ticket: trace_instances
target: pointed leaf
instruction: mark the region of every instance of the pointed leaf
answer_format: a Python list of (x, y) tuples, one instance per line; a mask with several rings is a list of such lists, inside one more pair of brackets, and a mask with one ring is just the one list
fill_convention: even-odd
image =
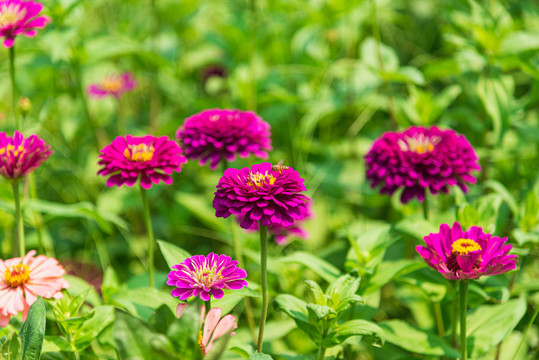
[(41, 297), (38, 298), (31, 307), (26, 320), (21, 329), (20, 334), (23, 349), (22, 358), (25, 360), (39, 360), (43, 343), (46, 319), (45, 316), (45, 306)]
[(187, 258), (191, 256), (187, 251), (183, 249), (178, 246), (161, 240), (157, 240), (157, 242), (168, 266), (171, 267), (182, 262)]
[(344, 323), (333, 328), (326, 338), (324, 340), (323, 345), (326, 347), (330, 347), (338, 345), (345, 341), (348, 338), (352, 336), (364, 336), (370, 338), (378, 346), (382, 346), (384, 342), (384, 331), (377, 325), (369, 321), (363, 320), (352, 320)]

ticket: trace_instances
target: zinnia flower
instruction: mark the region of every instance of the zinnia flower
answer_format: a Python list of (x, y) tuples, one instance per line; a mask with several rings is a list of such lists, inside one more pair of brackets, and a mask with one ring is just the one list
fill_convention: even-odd
[(216, 216), (226, 218), (233, 214), (241, 217), (240, 226), (245, 229), (250, 229), (254, 223), (260, 221), (263, 226), (271, 226), (290, 227), (298, 220), (305, 218), (308, 213), (309, 198), (300, 192), (306, 191), (303, 181), (299, 176), (298, 172), (289, 167), (277, 170), (269, 163), (263, 163), (258, 165), (254, 165), (250, 168), (244, 168), (240, 170), (232, 168), (227, 169), (219, 181), (213, 202), (213, 206), (216, 210)]
[(0, 326), (3, 327), (8, 324), (11, 316), (15, 316), (22, 311), (24, 321), (26, 318), (30, 307), (37, 299), (37, 295), (46, 298), (54, 298), (59, 299), (63, 297), (61, 290), (69, 287), (69, 283), (61, 277), (65, 274), (64, 268), (60, 265), (56, 259), (41, 255), (34, 257), (37, 251), (33, 250), (26, 254), (23, 258), (15, 258), (4, 261), (0, 259)]
[(198, 296), (205, 301), (209, 301), (211, 296), (217, 299), (222, 298), (224, 294), (223, 289), (240, 289), (248, 285), (247, 281), (242, 279), (247, 276), (246, 271), (237, 267), (238, 262), (236, 260), (232, 261), (230, 257), (226, 255), (218, 255), (214, 253), (210, 253), (207, 257), (202, 255), (196, 255), (186, 259), (180, 264), (174, 265), (168, 275), (167, 285), (175, 286), (176, 287), (171, 294), (181, 300), (185, 300), (192, 296)]
[(35, 134), (25, 139), (22, 133), (15, 131), (13, 137), (7, 136), (6, 132), (0, 132), (0, 175), (8, 179), (14, 180), (24, 176), (38, 167), (52, 154), (51, 147)]
[(480, 170), (477, 156), (473, 148), (464, 136), (458, 134), (452, 130), (441, 130), (436, 127), (427, 128), (421, 127), (412, 127), (402, 132), (387, 132), (374, 142), (373, 146), (365, 157), (367, 165), (367, 177), (371, 182), (371, 187), (375, 187), (379, 184), (383, 185), (379, 193), (392, 195), (397, 189), (402, 188), (401, 201), (406, 203), (415, 197), (422, 202), (425, 197), (425, 190), (429, 189), (432, 194), (449, 193), (449, 186), (457, 185), (466, 193), (468, 189), (466, 183), (475, 183), (476, 179), (472, 174), (473, 170)]
[(87, 91), (90, 96), (97, 98), (102, 98), (108, 96), (113, 96), (118, 100), (123, 93), (131, 91), (135, 88), (137, 84), (131, 72), (126, 72), (122, 74), (117, 74), (111, 75), (105, 78), (101, 83), (91, 84), (87, 87)]
[(0, 1), (0, 37), (4, 38), (3, 45), (7, 48), (12, 47), (16, 36), (21, 35), (28, 37), (32, 37), (36, 35), (36, 29), (44, 28), (51, 20), (48, 16), (38, 16), (44, 6), (41, 3), (32, 1), (8, 0), (4, 1)]
[(178, 140), (182, 145), (188, 158), (193, 159), (200, 158), (199, 165), (204, 165), (210, 160), (210, 169), (215, 169), (221, 161), (235, 161), (236, 155), (245, 158), (251, 154), (264, 159), (268, 157), (267, 151), (272, 150), (270, 125), (264, 121), (254, 112), (248, 111), (213, 109), (203, 111), (186, 119), (183, 125), (179, 127), (176, 135)]
[(427, 246), (417, 246), (416, 250), (429, 266), (437, 270), (447, 279), (454, 280), (476, 279), (484, 275), (495, 275), (507, 272), (516, 268), (517, 255), (507, 255), (512, 248), (511, 244), (506, 244), (507, 238), (500, 238), (483, 232), (481, 227), (473, 226), (467, 231), (463, 231), (459, 223), (455, 222), (451, 228), (446, 224), (441, 224), (439, 233), (432, 233), (424, 237)]
[(132, 186), (140, 179), (141, 186), (145, 189), (151, 188), (152, 184), (158, 184), (161, 180), (166, 184), (170, 185), (173, 180), (170, 174), (181, 171), (181, 165), (187, 161), (185, 157), (181, 156), (182, 150), (174, 140), (169, 140), (167, 136), (157, 137), (151, 135), (147, 135), (143, 137), (136, 137), (130, 135), (120, 136), (113, 140), (111, 144), (102, 149), (99, 156), (101, 158), (98, 164), (103, 166), (97, 173), (106, 176), (112, 175), (108, 178), (106, 185), (110, 187), (123, 185)]

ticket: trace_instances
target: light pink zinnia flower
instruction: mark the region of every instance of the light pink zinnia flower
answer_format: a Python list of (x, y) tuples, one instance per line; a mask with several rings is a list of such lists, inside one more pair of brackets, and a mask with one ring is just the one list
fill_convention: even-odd
[(89, 95), (95, 98), (102, 98), (108, 96), (113, 96), (118, 100), (123, 93), (131, 91), (136, 87), (137, 84), (131, 72), (126, 72), (122, 74), (114, 74), (106, 77), (101, 83), (91, 84), (87, 87), (87, 91)]
[(12, 47), (16, 36), (21, 35), (28, 37), (32, 37), (36, 35), (36, 29), (44, 28), (51, 20), (46, 16), (38, 16), (44, 6), (41, 3), (32, 1), (8, 0), (4, 1), (0, 1), (0, 37), (4, 38), (3, 45), (7, 48)]
[(211, 350), (215, 341), (219, 338), (224, 336), (229, 333), (233, 332), (229, 335), (233, 336), (236, 333), (232, 331), (237, 328), (236, 318), (230, 314), (226, 315), (221, 320), (222, 308), (212, 308), (204, 318), (205, 312), (205, 307), (201, 306), (201, 319), (200, 328), (204, 324), (203, 328), (199, 333), (198, 343), (203, 356), (207, 355)]
[(20, 132), (15, 131), (13, 137), (9, 136), (4, 132), (0, 132), (0, 175), (8, 179), (14, 180), (24, 176), (38, 167), (52, 154), (51, 147), (36, 135), (32, 135), (27, 138)]
[(9, 322), (11, 316), (15, 316), (22, 311), (24, 321), (26, 318), (30, 307), (37, 299), (37, 295), (46, 298), (54, 298), (59, 299), (63, 297), (61, 290), (69, 287), (69, 283), (61, 277), (65, 274), (64, 268), (60, 265), (56, 259), (41, 255), (34, 257), (37, 251), (33, 250), (26, 254), (24, 258), (15, 258), (4, 261), (0, 259), (0, 327), (6, 326)]

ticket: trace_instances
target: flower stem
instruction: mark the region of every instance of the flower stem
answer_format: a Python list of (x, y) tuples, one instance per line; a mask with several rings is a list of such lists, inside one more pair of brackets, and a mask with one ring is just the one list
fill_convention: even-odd
[(441, 337), (443, 337), (445, 332), (445, 328), (444, 324), (442, 311), (441, 304), (440, 302), (435, 302), (434, 304), (434, 308), (436, 323), (438, 334)]
[(208, 300), (204, 302), (206, 315), (211, 309), (211, 294), (209, 299), (210, 300)]
[(425, 220), (429, 221), (429, 210), (428, 197), (428, 193), (425, 193), (425, 197), (423, 202), (422, 203), (423, 213)]
[(14, 198), (15, 208), (16, 232), (16, 237), (18, 244), (19, 256), (23, 258), (26, 253), (25, 249), (24, 232), (24, 226), (22, 213), (21, 202), (21, 195), (19, 190), (19, 186), (20, 180), (12, 181), (12, 186)]
[(148, 265), (149, 279), (150, 287), (154, 288), (154, 266), (153, 251), (153, 247), (154, 239), (152, 226), (147, 195), (146, 190), (140, 186), (141, 192), (141, 196), (143, 208), (145, 222), (148, 236)]
[(259, 332), (257, 346), (257, 352), (262, 353), (263, 337), (264, 329), (267, 315), (268, 307), (268, 299), (267, 276), (267, 253), (268, 249), (267, 238), (267, 229), (259, 220), (260, 242), (261, 266), (261, 276), (262, 298), (262, 309), (261, 313), (260, 322)]
[(466, 324), (467, 304), (467, 300), (469, 279), (459, 281), (460, 310), (460, 332), (461, 360), (467, 360), (467, 343)]
[(522, 333), (522, 338), (519, 344), (514, 353), (514, 355), (512, 359), (515, 360), (523, 343), (525, 342), (527, 335), (536, 318), (539, 313), (539, 306), (536, 306), (536, 307), (535, 311), (530, 320), (523, 334)]
[[(451, 345), (456, 348), (457, 342), (457, 323), (458, 303), (457, 297), (455, 296), (453, 300), (451, 318)], [(451, 290), (453, 291), (455, 290), (455, 286), (454, 282), (451, 282)]]
[(20, 117), (17, 115), (16, 100), (16, 95), (15, 72), (15, 45), (9, 48), (9, 68), (11, 84), (12, 98), (12, 108), (14, 120), (15, 125), (17, 130), (22, 131), (22, 125)]

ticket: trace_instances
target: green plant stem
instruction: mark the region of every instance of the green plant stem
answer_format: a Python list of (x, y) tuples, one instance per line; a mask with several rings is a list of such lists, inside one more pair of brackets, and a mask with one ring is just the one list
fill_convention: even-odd
[(9, 69), (11, 85), (12, 99), (12, 107), (14, 122), (17, 130), (22, 131), (22, 123), (20, 118), (17, 114), (16, 101), (16, 94), (15, 73), (15, 45), (9, 48)]
[(257, 350), (260, 354), (262, 352), (263, 338), (264, 331), (268, 308), (268, 297), (267, 274), (267, 253), (268, 249), (267, 238), (267, 229), (259, 220), (260, 242), (261, 270), (262, 303), (262, 308), (261, 312), (259, 332), (257, 344)]
[(150, 287), (154, 288), (154, 269), (153, 248), (154, 238), (152, 226), (148, 201), (147, 194), (146, 190), (141, 186), (140, 189), (145, 222), (148, 236), (148, 267), (149, 279)]
[(525, 342), (527, 335), (530, 329), (539, 313), (539, 305), (537, 305), (535, 311), (530, 320), (523, 334), (522, 333), (522, 338), (518, 346), (515, 351), (512, 359), (515, 360), (523, 343)]
[(24, 257), (26, 253), (25, 249), (24, 230), (24, 223), (22, 213), (21, 201), (21, 197), (19, 185), (20, 181), (16, 180), (11, 183), (12, 185), (14, 199), (15, 209), (16, 233), (16, 237), (18, 245), (18, 253), (20, 257)]
[(461, 360), (467, 360), (467, 343), (466, 324), (467, 304), (467, 300), (469, 279), (459, 281), (460, 312), (460, 334)]
[[(327, 336), (329, 328), (328, 325), (328, 321), (324, 319), (323, 322), (322, 342), (322, 344), (324, 340)], [(318, 353), (318, 360), (323, 360), (325, 359), (326, 347), (322, 345), (321, 344)]]
[(247, 98), (247, 109), (254, 111), (256, 111), (257, 107), (257, 85), (256, 74), (255, 57), (257, 46), (257, 20), (256, 5), (255, 0), (250, 0), (249, 5), (250, 14), (251, 20), (251, 26), (249, 38), (249, 86)]
[[(451, 345), (456, 348), (457, 342), (457, 323), (458, 317), (457, 319), (458, 309), (458, 301), (456, 295), (453, 300), (452, 308), (451, 325)], [(452, 291), (453, 290), (455, 290), (455, 286), (454, 282), (451, 282)]]
[(211, 294), (209, 299), (210, 300), (208, 300), (204, 302), (205, 308), (206, 315), (210, 311), (212, 307), (211, 306)]
[(445, 328), (444, 324), (442, 311), (441, 304), (440, 302), (435, 302), (434, 305), (434, 309), (438, 334), (441, 337), (443, 337), (445, 333)]
[(423, 213), (425, 220), (429, 221), (429, 208), (428, 199), (428, 195), (426, 192), (424, 200), (422, 203)]

